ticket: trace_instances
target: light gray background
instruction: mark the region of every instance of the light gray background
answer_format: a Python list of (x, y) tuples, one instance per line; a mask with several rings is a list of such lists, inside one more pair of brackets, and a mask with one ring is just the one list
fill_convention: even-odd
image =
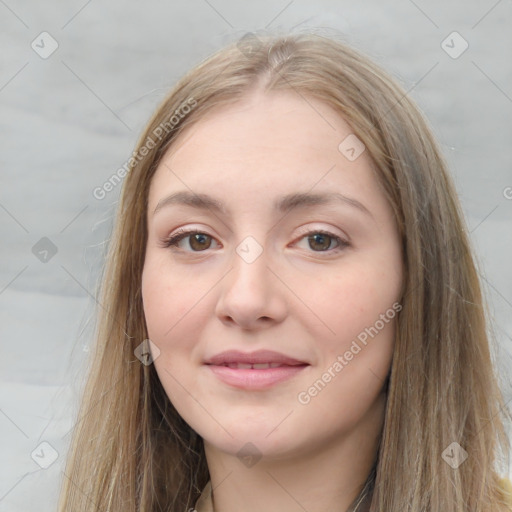
[[(153, 1), (70, 1), (0, 0), (0, 167), (1, 171), (0, 216), (2, 231), (0, 281), (1, 340), (0, 365), (0, 511), (55, 511), (60, 479), (89, 350), (95, 288), (120, 186), (100, 202), (91, 194), (127, 160), (150, 114), (177, 79), (188, 69), (221, 46), (251, 31), (265, 28), (282, 31), (321, 28), (323, 34), (342, 33), (351, 44), (367, 53), (397, 78), (425, 112), (441, 144), (454, 177), (481, 268), (482, 282), (494, 316), (499, 370), (508, 399), (512, 398), (510, 378), (512, 343), (512, 187), (512, 102), (512, 0), (482, 0), (473, 2), (437, 0), (356, 1), (283, 1), (237, 2), (231, 0)], [(440, 44), (455, 30), (470, 44), (459, 58), (449, 57)], [(59, 251), (44, 264), (32, 252), (33, 245), (47, 236)], [(30, 45), (41, 44), (39, 34), (48, 31), (60, 46), (45, 60)], [(48, 442), (59, 454), (57, 460), (44, 470), (35, 461), (49, 462), (51, 450), (41, 442)], [(454, 51), (461, 48), (460, 42), (448, 40)]]

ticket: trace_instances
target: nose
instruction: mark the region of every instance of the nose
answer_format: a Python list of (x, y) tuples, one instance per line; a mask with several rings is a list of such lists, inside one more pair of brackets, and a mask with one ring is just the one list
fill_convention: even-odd
[(221, 282), (221, 291), (216, 307), (216, 316), (227, 325), (235, 325), (245, 330), (255, 330), (272, 326), (281, 323), (286, 317), (288, 313), (288, 306), (286, 298), (286, 289), (274, 271), (269, 268), (265, 250), (255, 261), (246, 260), (234, 250), (231, 263), (232, 268)]

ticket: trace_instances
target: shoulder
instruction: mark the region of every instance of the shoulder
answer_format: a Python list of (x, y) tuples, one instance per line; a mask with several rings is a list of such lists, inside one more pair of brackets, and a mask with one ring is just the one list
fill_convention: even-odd
[(509, 505), (510, 507), (511, 512), (512, 510), (512, 484), (510, 480), (506, 478), (501, 478), (499, 479), (500, 487), (500, 492), (503, 498), (503, 501)]

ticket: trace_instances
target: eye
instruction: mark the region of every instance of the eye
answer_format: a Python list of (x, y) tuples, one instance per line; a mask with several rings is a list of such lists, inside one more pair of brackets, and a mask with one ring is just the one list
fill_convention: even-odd
[(309, 249), (311, 249), (315, 252), (336, 252), (348, 246), (350, 244), (335, 234), (320, 230), (307, 232), (300, 240), (301, 241), (306, 240)]
[[(212, 245), (213, 237), (205, 233), (198, 230), (178, 230), (177, 232), (163, 241), (163, 246), (168, 248), (173, 247), (179, 250), (186, 250), (191, 249), (191, 252), (201, 252), (209, 249)], [(349, 243), (338, 236), (330, 232), (319, 230), (306, 232), (300, 239), (300, 242), (307, 240), (308, 248), (316, 252), (328, 252), (332, 253), (337, 252), (350, 245)], [(183, 247), (181, 243), (184, 239), (188, 239), (188, 249)]]
[(164, 242), (164, 247), (175, 247), (178, 249), (184, 249), (180, 245), (182, 240), (189, 238), (188, 247), (194, 252), (200, 252), (209, 249), (212, 243), (213, 237), (205, 233), (198, 230), (178, 230), (175, 234), (167, 238)]

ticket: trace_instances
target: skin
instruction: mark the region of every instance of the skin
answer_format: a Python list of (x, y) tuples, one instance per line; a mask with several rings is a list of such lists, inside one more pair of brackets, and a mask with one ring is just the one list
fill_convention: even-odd
[[(143, 301), (149, 337), (161, 351), (154, 364), (167, 395), (186, 422), (202, 436), (211, 477), (215, 510), (225, 512), (287, 511), (292, 512), (346, 510), (357, 495), (372, 466), (384, 417), (386, 397), (383, 387), (391, 366), (396, 320), (391, 320), (306, 404), (298, 402), (298, 393), (309, 389), (365, 329), (373, 325), (400, 297), (403, 273), (399, 235), (391, 209), (373, 173), (371, 160), (366, 151), (350, 162), (337, 147), (352, 131), (349, 125), (328, 106), (312, 98), (305, 99), (291, 92), (269, 93), (254, 92), (236, 104), (213, 111), (184, 132), (165, 155), (153, 178), (148, 199), (148, 238), (142, 284)], [(266, 390), (240, 390), (220, 381), (202, 361), (228, 348), (249, 352), (259, 349), (275, 350), (310, 364), (297, 375)], [(307, 206), (282, 214), (271, 209), (275, 199), (289, 193), (335, 191), (362, 202), (371, 214), (341, 203)], [(178, 190), (210, 194), (227, 206), (229, 215), (179, 204), (168, 205), (152, 215), (159, 201)], [(261, 255), (249, 265), (234, 249), (249, 235), (264, 249)], [(194, 242), (191, 237), (182, 239), (178, 247), (165, 247), (163, 241), (180, 228), (195, 228), (210, 236)], [(261, 459), (248, 468), (236, 454), (249, 441), (258, 449)], [(335, 238), (308, 241), (308, 231), (326, 230), (350, 243), (337, 251)]]

